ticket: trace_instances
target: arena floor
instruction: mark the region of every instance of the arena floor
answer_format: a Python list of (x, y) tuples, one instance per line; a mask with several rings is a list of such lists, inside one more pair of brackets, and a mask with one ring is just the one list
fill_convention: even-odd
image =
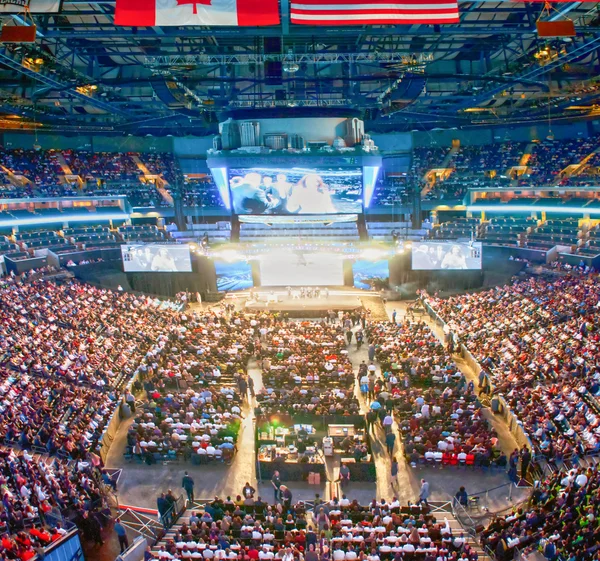
[[(125, 462), (123, 456), (127, 431), (130, 421), (123, 423), (115, 439), (107, 459), (107, 466), (111, 468), (123, 468), (119, 483), (118, 499), (120, 504), (155, 509), (157, 496), (171, 487), (176, 494), (181, 492), (181, 481), (184, 471), (188, 470), (196, 482), (196, 498), (200, 499), (239, 494), (246, 480), (255, 486), (263, 497), (270, 499), (272, 491), (270, 481), (258, 483), (255, 463), (253, 403), (246, 403), (243, 424), (238, 443), (238, 452), (230, 466), (222, 465), (195, 466), (188, 463), (170, 463), (149, 466)], [(375, 497), (398, 497), (401, 503), (413, 502), (417, 496), (421, 478), (426, 478), (430, 482), (432, 494), (431, 501), (449, 501), (461, 485), (466, 485), (469, 494), (481, 494), (491, 513), (511, 506), (526, 496), (528, 491), (511, 488), (512, 499), (507, 501), (510, 487), (505, 472), (464, 471), (459, 469), (437, 469), (425, 468), (414, 470), (407, 465), (401, 453), (397, 454), (400, 464), (397, 488), (392, 488), (390, 478), (390, 459), (385, 450), (383, 429), (379, 428), (372, 436), (372, 447), (377, 470), (377, 481), (370, 483), (351, 482), (345, 491), (348, 497), (358, 499), (363, 505)], [(301, 483), (289, 484), (295, 500), (312, 499), (317, 492), (323, 497), (329, 497), (332, 488), (323, 481), (319, 487)], [(485, 415), (490, 419), (499, 435), (501, 446), (508, 455), (516, 445), (504, 422), (495, 418), (488, 408)], [(367, 360), (367, 345), (357, 351), (354, 344), (347, 350), (356, 369), (362, 360)], [(398, 313), (398, 318), (404, 316), (408, 302), (390, 302), (384, 307), (390, 318), (394, 308)], [(255, 382), (256, 392), (263, 387), (261, 371), (252, 360), (248, 370)], [(454, 359), (468, 379), (475, 379), (475, 374), (458, 356)], [(328, 465), (330, 479), (337, 477), (338, 466)], [(423, 320), (436, 330), (438, 337), (444, 334), (424, 315)], [(356, 387), (363, 411), (367, 410), (367, 404)], [(497, 488), (486, 494), (485, 490)]]

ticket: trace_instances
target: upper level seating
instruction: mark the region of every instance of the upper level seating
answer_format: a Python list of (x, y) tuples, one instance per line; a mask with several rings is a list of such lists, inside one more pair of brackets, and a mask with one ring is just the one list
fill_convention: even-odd
[(558, 181), (560, 172), (570, 165), (577, 164), (596, 149), (598, 137), (567, 139), (555, 140), (544, 140), (535, 144), (528, 164), (529, 172), (521, 177), (519, 181), (519, 185), (550, 185)]
[[(25, 192), (29, 193), (36, 190), (40, 191), (44, 194), (52, 194), (54, 188), (59, 183), (58, 176), (63, 173), (55, 151), (39, 150), (41, 151), (16, 149), (17, 150), (4, 150), (0, 151), (0, 165), (15, 175), (24, 177), (34, 184), (27, 187)], [(19, 196), (28, 196), (20, 194)]]
[(240, 230), (240, 241), (250, 242), (255, 241), (266, 241), (278, 238), (314, 239), (321, 238), (326, 238), (332, 241), (338, 240), (343, 241), (351, 241), (360, 239), (356, 223), (352, 222), (346, 222), (344, 223), (318, 224), (312, 223), (272, 224), (262, 224), (242, 223)]
[(410, 204), (409, 195), (409, 176), (405, 174), (404, 176), (398, 176), (378, 177), (373, 193), (371, 202), (371, 206), (375, 207), (380, 206), (397, 206)]
[(462, 217), (449, 222), (442, 223), (439, 227), (435, 227), (430, 231), (431, 238), (442, 239), (474, 238), (479, 235), (480, 229), (480, 220), (477, 218), (472, 218)]
[(484, 226), (480, 231), (478, 238), (486, 243), (511, 246), (517, 246), (521, 245), (521, 240), (525, 233), (531, 228), (536, 228), (538, 221), (530, 217), (525, 218), (505, 217), (492, 217)]
[(167, 153), (148, 153), (138, 155), (139, 158), (143, 163), (151, 174), (159, 175), (169, 183), (171, 184), (180, 182), (181, 176), (177, 162), (173, 154)]
[(503, 393), (538, 451), (550, 457), (567, 457), (573, 453), (584, 454), (600, 450), (600, 410), (596, 397), (600, 392), (595, 365), (598, 355), (593, 317), (600, 293), (596, 275), (568, 275), (554, 281), (532, 279), (512, 285), (469, 295), (455, 296), (445, 300), (429, 297), (428, 302), (459, 336), (482, 366), (488, 371), (497, 392)]
[(411, 173), (417, 181), (421, 180), (426, 173), (432, 169), (441, 167), (442, 163), (446, 156), (450, 151), (450, 147), (445, 147), (441, 148), (437, 147), (418, 147), (413, 150), (412, 158)]
[(67, 150), (63, 152), (65, 160), (73, 173), (82, 177), (85, 181), (92, 180), (99, 180), (130, 181), (137, 180), (141, 173), (136, 163), (128, 153), (117, 153), (78, 151)]
[(185, 178), (183, 185), (183, 192), (184, 206), (194, 206), (204, 208), (223, 208), (225, 206), (217, 187), (211, 177), (207, 176), (203, 178)]

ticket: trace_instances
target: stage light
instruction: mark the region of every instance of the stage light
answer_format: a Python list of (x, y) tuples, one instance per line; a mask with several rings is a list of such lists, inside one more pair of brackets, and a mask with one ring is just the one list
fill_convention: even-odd
[(222, 200), (227, 210), (231, 210), (231, 202), (228, 184), (227, 172), (227, 168), (223, 167), (218, 168), (210, 168), (210, 170)]
[(370, 204), (373, 195), (376, 182), (380, 168), (379, 166), (363, 166), (363, 190), (364, 204), (365, 208), (368, 208)]
[(232, 262), (246, 260), (243, 254), (235, 250), (230, 249), (226, 249), (219, 252), (214, 253), (213, 256), (221, 259), (227, 262)]
[(368, 248), (361, 251), (360, 256), (361, 259), (369, 261), (377, 261), (385, 258), (389, 253), (385, 250), (373, 248)]

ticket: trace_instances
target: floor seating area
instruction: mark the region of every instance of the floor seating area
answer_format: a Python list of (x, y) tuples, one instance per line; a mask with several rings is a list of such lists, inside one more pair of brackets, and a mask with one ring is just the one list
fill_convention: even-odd
[(171, 529), (159, 544), (152, 548), (151, 558), (176, 560), (216, 558), (235, 560), (246, 559), (279, 559), (287, 555), (293, 557), (302, 552), (307, 555), (324, 555), (336, 561), (363, 559), (370, 561), (400, 559), (437, 558), (477, 560), (478, 556), (466, 535), (452, 528), (447, 518), (437, 518), (430, 507), (413, 505), (401, 506), (396, 499), (391, 502), (379, 501), (363, 506), (345, 496), (326, 502), (320, 502), (312, 509), (314, 517), (322, 510), (327, 513), (327, 529), (322, 535), (323, 526), (309, 521), (310, 514), (302, 501), (292, 505), (287, 512), (281, 512), (278, 506), (262, 502), (248, 506), (218, 497)]

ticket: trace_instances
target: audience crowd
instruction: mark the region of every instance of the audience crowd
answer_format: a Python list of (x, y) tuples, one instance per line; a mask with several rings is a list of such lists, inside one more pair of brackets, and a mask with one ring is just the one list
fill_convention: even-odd
[(350, 501), (345, 495), (340, 499), (335, 498), (327, 502), (317, 500), (312, 508), (312, 522), (307, 521), (307, 506), (303, 503), (291, 504), (291, 496), (274, 505), (268, 505), (259, 497), (250, 501), (216, 498), (206, 506), (203, 513), (193, 513), (189, 520), (179, 528), (172, 540), (168, 540), (156, 550), (148, 552), (147, 558), (176, 560), (199, 559), (263, 560), (275, 559), (285, 561), (373, 561), (415, 559), (454, 561), (463, 560), (476, 561), (478, 557), (463, 534), (453, 532), (447, 520), (437, 520), (427, 505), (402, 507), (396, 498), (390, 503), (374, 501), (366, 507), (360, 506), (356, 500)]
[(597, 467), (589, 468), (580, 467), (573, 469), (566, 473), (561, 471), (550, 476), (535, 488), (529, 504), (515, 509), (507, 515), (495, 517), (481, 535), (482, 544), (492, 551), (499, 561), (508, 561), (515, 558), (515, 553), (519, 551), (525, 555), (538, 549), (548, 560), (580, 561), (597, 559), (600, 548), (600, 528), (597, 523), (600, 512), (600, 473)]
[(600, 376), (597, 372), (598, 359), (596, 313), (600, 290), (595, 274), (582, 275), (563, 274), (557, 280), (532, 279), (482, 292), (451, 297), (447, 299), (425, 296), (428, 303), (467, 347), (483, 368), (480, 378), (483, 387), (503, 395), (522, 423), (525, 431), (538, 450), (549, 458), (596, 452), (600, 449), (600, 421), (597, 397), (600, 393)]
[(0, 406), (0, 435), (5, 443), (17, 443), (23, 448), (39, 447), (49, 452), (77, 458), (96, 447), (108, 420), (119, 399), (119, 392), (143, 362), (150, 361), (161, 351), (170, 333), (179, 328), (176, 313), (157, 307), (156, 301), (122, 293), (99, 289), (74, 282), (59, 284), (42, 279), (19, 280), (9, 277), (0, 286), (0, 394), (3, 400)]

